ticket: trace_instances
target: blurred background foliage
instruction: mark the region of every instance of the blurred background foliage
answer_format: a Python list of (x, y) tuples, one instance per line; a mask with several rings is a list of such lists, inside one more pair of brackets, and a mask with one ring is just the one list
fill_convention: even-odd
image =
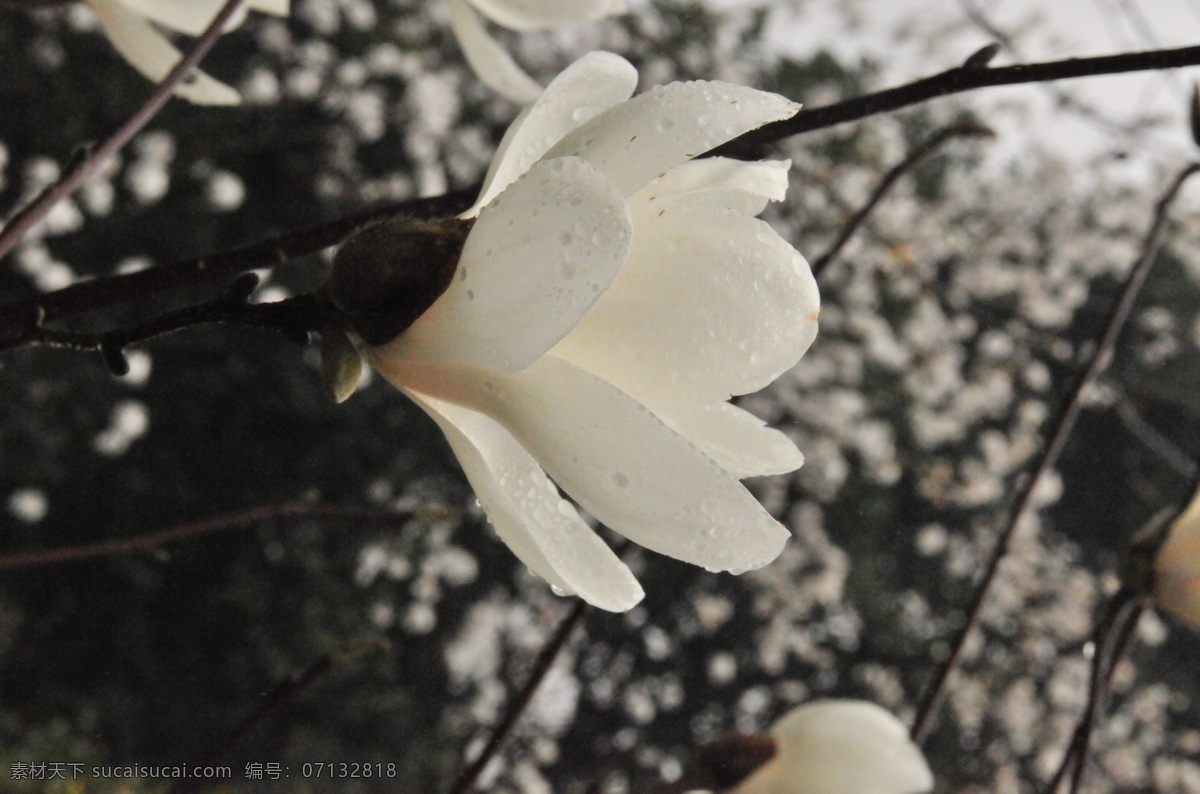
[[(392, 507), (395, 519), (276, 518), (142, 554), (0, 573), (0, 762), (193, 763), (231, 737), (269, 690), (331, 653), (333, 668), (243, 739), (225, 759), (236, 775), (221, 791), (444, 791), (570, 606), (532, 578), (488, 529), (437, 429), (390, 387), (377, 381), (340, 407), (323, 396), (314, 353), (269, 332), (224, 327), (190, 329), (138, 349), (130, 377), (112, 378), (97, 357), (41, 349), (6, 354), (0, 368), (0, 554), (120, 538), (265, 505), (299, 502)], [(809, 461), (799, 473), (750, 485), (798, 537), (775, 565), (739, 578), (711, 574), (639, 550), (631, 560), (649, 596), (628, 615), (591, 614), (486, 781), (489, 791), (636, 791), (677, 775), (693, 746), (727, 730), (762, 730), (791, 704), (819, 696), (869, 697), (908, 719), (955, 630), (1012, 494), (1107, 314), (1165, 178), (1129, 185), (1093, 172), (1085, 189), (1067, 164), (1035, 149), (999, 168), (980, 167), (988, 143), (955, 141), (903, 179), (827, 273), (820, 340), (792, 374), (742, 404), (794, 435)], [(0, 301), (15, 301), (83, 279), (202, 255), (386, 201), (477, 184), (515, 107), (494, 97), (465, 70), (439, 4), (401, 0), (296, 0), (292, 20), (257, 17), (222, 39), (204, 68), (241, 89), (248, 102), (235, 110), (171, 103), (105, 174), (62, 208), (0, 269)], [(1200, 445), (1197, 291), (1200, 280), (1200, 215), (1180, 211), (1136, 315), (1005, 575), (928, 748), (940, 791), (1027, 791), (1051, 772), (1084, 699), (1084, 643), (1130, 534), (1153, 512), (1182, 498)], [(13, 208), (49, 180), (75, 149), (113, 129), (145, 96), (147, 85), (114, 54), (83, 5), (36, 11), (0, 5), (0, 207)], [(817, 106), (879, 87), (878, 63), (778, 57), (762, 43), (774, 10), (660, 1), (630, 17), (565, 32), (508, 37), (519, 58), (543, 79), (593, 47), (622, 52), (640, 68), (644, 87), (674, 79), (716, 78), (756, 85)], [(1199, 640), (1149, 617), (1101, 731), (1092, 790), (1200, 791)], [(967, 103), (946, 101), (786, 141), (775, 154), (795, 161), (790, 198), (767, 216), (798, 249), (815, 259), (885, 170), (936, 129), (976, 114)], [(264, 301), (314, 289), (327, 273), (327, 258), (312, 257), (265, 272)], [(397, 780), (299, 780), (303, 762), (395, 762)], [(5, 781), (15, 791), (162, 791), (163, 784), (91, 780), (85, 788)], [(286, 764), (290, 780), (240, 780), (247, 762)], [(80, 320), (85, 327), (167, 308), (167, 300)], [(349, 653), (369, 638), (386, 638), (388, 650)]]

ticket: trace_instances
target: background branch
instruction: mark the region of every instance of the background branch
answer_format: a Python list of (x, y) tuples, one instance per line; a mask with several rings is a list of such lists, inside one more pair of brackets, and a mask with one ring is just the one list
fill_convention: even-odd
[(748, 133), (714, 151), (719, 154), (742, 155), (792, 136), (919, 104), (932, 99), (982, 88), (1059, 80), (1118, 73), (1179, 68), (1200, 64), (1200, 46), (1187, 47), (998, 67), (963, 65), (914, 82), (814, 109), (801, 111), (790, 119), (770, 124)]
[(166, 529), (136, 536), (56, 549), (25, 552), (0, 557), (0, 572), (27, 569), (72, 562), (82, 562), (104, 557), (151, 551), (166, 545), (193, 539), (217, 532), (238, 529), (247, 529), (260, 522), (287, 518), (310, 517), (324, 517), (371, 521), (395, 521), (409, 518), (411, 512), (379, 507), (286, 503), (259, 507), (240, 512), (185, 523)]
[(47, 216), (53, 207), (99, 170), (101, 166), (124, 147), (162, 108), (178, 86), (211, 49), (242, 0), (227, 0), (202, 34), (192, 44), (163, 80), (152, 91), (144, 103), (99, 146), (89, 151), (75, 162), (59, 180), (48, 187), (29, 205), (8, 221), (0, 232), (0, 259), (10, 253), (32, 227)]
[(969, 122), (948, 127), (929, 137), (903, 160), (886, 173), (865, 203), (847, 221), (830, 247), (812, 262), (812, 270), (815, 277), (819, 278), (828, 266), (899, 178), (947, 142), (957, 137), (994, 137), (994, 132), (985, 126)]
[(1110, 364), (1116, 343), (1158, 253), (1161, 235), (1169, 209), (1186, 180), (1200, 170), (1200, 163), (1191, 163), (1179, 173), (1157, 203), (1150, 227), (1144, 238), (1139, 256), (1109, 317), (1101, 337), (1084, 370), (1065, 402), (1056, 424), (1036, 466), (1023, 485), (1007, 523), (1002, 530), (968, 612), (967, 620), (925, 694), (910, 733), (916, 743), (922, 744), (927, 737), (948, 682), (979, 619), (1001, 566), (1009, 551), (1021, 521), (1031, 508), (1034, 495), (1043, 477), (1055, 467), (1082, 409), (1083, 398)]

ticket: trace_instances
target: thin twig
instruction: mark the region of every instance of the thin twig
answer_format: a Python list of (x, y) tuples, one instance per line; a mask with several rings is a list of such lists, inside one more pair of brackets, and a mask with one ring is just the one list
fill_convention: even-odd
[(1047, 794), (1055, 794), (1069, 772), (1071, 776), (1070, 794), (1076, 794), (1082, 781), (1094, 729), (1103, 710), (1109, 687), (1117, 666), (1130, 647), (1136, 628), (1147, 607), (1147, 602), (1135, 599), (1130, 592), (1122, 590), (1112, 599), (1106, 618), (1095, 632), (1087, 705), (1077, 724), (1061, 764), (1045, 790)]
[[(303, 670), (295, 672), (264, 696), (256, 709), (248, 715), (230, 736), (204, 755), (199, 762), (189, 768), (215, 766), (235, 750), (267, 720), (296, 698), (299, 694), (340, 665), (372, 653), (390, 651), (390, 643), (383, 637), (364, 637), (351, 642), (347, 647), (339, 651), (324, 654)], [(171, 794), (188, 794), (205, 781), (199, 778), (186, 778), (179, 781), (171, 790)]]
[(998, 67), (959, 66), (914, 82), (818, 108), (802, 110), (790, 119), (766, 125), (718, 148), (714, 153), (736, 153), (740, 151), (753, 151), (788, 137), (904, 108), (936, 98), (983, 88), (1141, 71), (1180, 68), (1200, 64), (1200, 46), (1187, 47)]
[(362, 506), (318, 505), (298, 503), (284, 503), (259, 507), (236, 513), (186, 523), (167, 529), (131, 537), (55, 549), (32, 551), (0, 557), (0, 572), (27, 569), (57, 564), (88, 561), (93, 559), (154, 550), (165, 545), (192, 539), (221, 531), (248, 528), (260, 522), (285, 518), (308, 517), (328, 517), (384, 521), (407, 518), (411, 513), (387, 508)]
[(1090, 747), (1090, 741), (1097, 721), (1108, 693), (1108, 688), (1118, 663), (1128, 650), (1132, 642), (1138, 624), (1147, 607), (1146, 603), (1142, 601), (1132, 608), (1131, 612), (1122, 625), (1108, 664), (1090, 702), (1091, 707), (1085, 715), (1084, 721), (1079, 728), (1081, 735), (1070, 790), (1071, 794), (1076, 794), (1080, 789)]
[(1118, 661), (1112, 654), (1116, 647), (1114, 643), (1114, 627), (1119, 625), (1128, 608), (1133, 602), (1133, 594), (1123, 588), (1108, 603), (1104, 616), (1093, 631), (1091, 643), (1092, 652), (1087, 701), (1059, 767), (1046, 789), (1046, 794), (1054, 794), (1077, 761), (1081, 738), (1085, 724), (1094, 724), (1098, 701), (1110, 673)]
[(830, 247), (813, 261), (812, 270), (815, 277), (819, 278), (828, 265), (838, 254), (856, 231), (899, 178), (948, 141), (958, 137), (993, 137), (995, 132), (982, 125), (969, 122), (950, 126), (928, 138), (905, 158), (886, 173), (868, 199), (847, 221)]
[(1200, 163), (1192, 163), (1179, 173), (1157, 203), (1150, 227), (1144, 238), (1138, 259), (1134, 265), (1087, 365), (1065, 402), (1056, 424), (1036, 466), (1026, 480), (1008, 520), (999, 537), (968, 613), (966, 622), (924, 696), (911, 731), (912, 739), (920, 745), (926, 739), (947, 684), (979, 619), (1001, 565), (1010, 549), (1018, 527), (1032, 504), (1034, 495), (1044, 475), (1055, 466), (1082, 408), (1083, 398), (1109, 364), (1117, 341), (1158, 252), (1161, 234), (1170, 207), (1185, 181), (1200, 169)]
[(527, 708), (538, 688), (577, 627), (591, 610), (590, 605), (579, 599), (536, 660), (528, 678), (521, 690), (509, 702), (507, 710), (493, 731), (481, 753), (460, 775), (450, 790), (450, 794), (466, 794), (472, 790), (480, 775), (495, 756)]
[[(448, 794), (466, 794), (471, 791), (479, 777), (503, 744), (528, 706), (541, 683), (566, 645), (575, 629), (590, 611), (590, 606), (580, 598), (536, 660), (525, 684), (509, 703), (507, 711), (496, 726), (480, 754), (460, 775)], [(628, 539), (615, 549), (618, 558), (625, 559), (634, 547)]]
[(211, 49), (225, 26), (243, 0), (227, 0), (205, 30), (191, 45), (161, 83), (154, 87), (146, 101), (100, 145), (75, 162), (56, 182), (48, 187), (30, 204), (14, 216), (0, 231), (0, 258), (6, 257), (32, 227), (46, 217), (54, 206), (69, 195), (103, 166), (109, 159), (123, 148), (158, 112), (171, 96), (175, 89)]
[(1125, 392), (1121, 391), (1117, 395), (1114, 407), (1117, 415), (1128, 430), (1148, 448), (1154, 452), (1178, 474), (1189, 479), (1195, 478), (1197, 471), (1196, 462), (1170, 439), (1144, 418)]

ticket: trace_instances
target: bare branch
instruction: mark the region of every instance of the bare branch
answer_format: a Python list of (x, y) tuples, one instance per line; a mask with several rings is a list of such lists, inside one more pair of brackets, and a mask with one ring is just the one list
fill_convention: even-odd
[(1187, 47), (998, 67), (959, 66), (914, 82), (811, 110), (802, 110), (790, 119), (770, 124), (748, 133), (719, 148), (715, 153), (734, 154), (752, 151), (792, 136), (919, 104), (936, 98), (983, 88), (1141, 71), (1180, 68), (1200, 64), (1200, 46)]
[(1109, 317), (1101, 337), (1085, 369), (1067, 398), (1037, 465), (1025, 481), (1008, 520), (1001, 533), (969, 610), (967, 620), (952, 646), (951, 651), (935, 676), (921, 703), (911, 733), (915, 742), (922, 744), (927, 737), (950, 677), (957, 665), (967, 641), (979, 621), (982, 608), (990, 593), (1000, 567), (1009, 552), (1018, 527), (1032, 505), (1033, 496), (1044, 476), (1055, 466), (1082, 409), (1084, 397), (1110, 363), (1115, 345), (1157, 255), (1168, 211), (1186, 180), (1200, 170), (1200, 163), (1192, 163), (1179, 173), (1157, 203), (1152, 222), (1144, 238), (1139, 256)]
[(985, 126), (968, 122), (947, 127), (929, 138), (916, 148), (903, 160), (886, 173), (863, 206), (850, 217), (830, 247), (813, 261), (812, 270), (815, 277), (819, 278), (823, 272), (898, 179), (947, 142), (957, 137), (992, 137), (995, 133)]
[[(538, 688), (577, 627), (590, 611), (590, 606), (580, 598), (535, 661), (529, 677), (520, 691), (510, 700), (507, 711), (494, 729), (481, 753), (460, 775), (448, 794), (466, 794), (472, 790), (476, 782), (488, 764), (495, 756), (531, 701)], [(630, 541), (624, 541), (616, 550), (618, 557), (623, 559), (634, 546)]]
[(0, 231), (0, 259), (11, 252), (33, 226), (47, 216), (53, 207), (99, 170), (101, 166), (124, 147), (158, 112), (166, 103), (178, 85), (186, 79), (192, 70), (211, 49), (227, 23), (243, 0), (227, 0), (205, 30), (192, 44), (160, 84), (153, 89), (146, 101), (99, 146), (89, 151), (69, 168), (58, 181), (48, 187), (29, 205), (14, 216)]
[(278, 265), (291, 259), (316, 252), (340, 242), (360, 227), (379, 219), (399, 215), (428, 219), (456, 214), (470, 207), (477, 190), (468, 189), (433, 198), (416, 199), (371, 209), (305, 229), (276, 236), (213, 255), (122, 275), (83, 281), (33, 300), (26, 300), (0, 307), (0, 351), (22, 346), (18, 341), (26, 332), (30, 317), (36, 315), (43, 322), (50, 322), (113, 306), (134, 303), (187, 286), (223, 282), (249, 270)]
[(260, 522), (287, 518), (310, 517), (324, 517), (371, 521), (395, 521), (409, 517), (410, 513), (389, 508), (364, 506), (317, 505), (292, 502), (255, 508), (239, 512), (186, 523), (152, 533), (76, 546), (12, 554), (0, 558), (0, 572), (29, 569), (43, 566), (74, 562), (82, 562), (105, 557), (150, 551), (169, 544), (190, 540), (220, 531), (249, 528)]

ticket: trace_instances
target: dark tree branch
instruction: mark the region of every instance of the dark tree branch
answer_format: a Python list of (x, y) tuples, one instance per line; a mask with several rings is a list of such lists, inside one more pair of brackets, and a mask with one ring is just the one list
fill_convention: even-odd
[(752, 151), (792, 136), (919, 104), (932, 99), (982, 88), (1140, 71), (1169, 69), (1200, 65), (1200, 46), (1188, 47), (998, 67), (959, 66), (911, 83), (811, 110), (802, 110), (790, 119), (770, 124), (748, 133), (717, 149), (716, 154)]
[(136, 536), (56, 549), (31, 551), (0, 557), (0, 572), (28, 569), (57, 564), (88, 561), (111, 556), (151, 551), (166, 545), (193, 539), (220, 531), (249, 528), (263, 521), (303, 517), (322, 517), (372, 521), (394, 521), (406, 518), (411, 514), (405, 511), (366, 506), (318, 505), (298, 503), (285, 503), (259, 507), (236, 513), (185, 523), (166, 529)]
[[(0, 308), (0, 351), (12, 348), (11, 337), (22, 334), (27, 318), (38, 311), (49, 322), (112, 306), (135, 302), (188, 285), (219, 282), (251, 269), (273, 265), (335, 245), (366, 222), (403, 213), (422, 220), (458, 214), (469, 207), (476, 191), (468, 190), (437, 197), (416, 199), (356, 214), (209, 256), (130, 274), (82, 282), (35, 299), (16, 302)], [(1191, 47), (993, 68), (978, 63), (983, 60), (972, 55), (967, 64), (915, 82), (811, 110), (803, 110), (792, 119), (763, 127), (714, 150), (711, 154), (748, 152), (791, 136), (919, 104), (929, 99), (979, 88), (1128, 72), (1200, 65), (1200, 47)]]
[(1144, 238), (1139, 256), (1109, 317), (1101, 337), (1085, 369), (1067, 398), (1049, 439), (1035, 468), (1025, 481), (1008, 520), (999, 537), (968, 613), (967, 621), (953, 643), (951, 651), (936, 674), (923, 699), (911, 731), (914, 742), (923, 744), (928, 735), (948, 682), (960, 659), (968, 639), (979, 622), (982, 608), (990, 593), (998, 572), (1010, 549), (1018, 527), (1032, 505), (1034, 493), (1045, 475), (1054, 468), (1082, 409), (1084, 397), (1110, 363), (1116, 343), (1158, 253), (1161, 234), (1169, 209), (1186, 180), (1200, 170), (1200, 163), (1192, 163), (1180, 172), (1157, 203), (1151, 225)]
[(575, 630), (592, 608), (584, 601), (579, 598), (568, 615), (559, 626), (554, 635), (540, 653), (524, 686), (510, 701), (507, 709), (501, 720), (494, 729), (481, 753), (460, 775), (448, 794), (466, 794), (471, 791), (482, 772), (498, 752), (528, 706), (537, 690)]
[[(468, 794), (490, 761), (494, 758), (528, 706), (541, 683), (566, 645), (574, 631), (592, 609), (580, 598), (537, 658), (526, 682), (522, 688), (510, 701), (507, 710), (493, 731), (481, 753), (458, 777), (448, 794)], [(634, 547), (631, 541), (624, 541), (616, 550), (618, 557), (624, 559)]]
[[(99, 333), (82, 333), (47, 329), (36, 321), (29, 323), (21, 335), (0, 344), (0, 351), (17, 347), (50, 347), (85, 352), (98, 351), (113, 374), (120, 376), (129, 372), (124, 350), (129, 345), (202, 324), (225, 323), (278, 330), (289, 338), (303, 344), (308, 343), (308, 333), (319, 330), (334, 313), (334, 308), (325, 296), (314, 294), (304, 295), (272, 303), (250, 304), (245, 299), (258, 280), (252, 273), (249, 288), (244, 294), (228, 294), (216, 300), (165, 313), (133, 326)], [(231, 289), (237, 289), (244, 279), (239, 279)]]
[(138, 302), (184, 287), (226, 281), (248, 270), (278, 265), (291, 259), (316, 252), (340, 242), (360, 227), (381, 218), (404, 215), (420, 219), (430, 219), (457, 214), (470, 206), (477, 191), (469, 189), (433, 198), (415, 199), (365, 211), (299, 231), (276, 236), (213, 255), (122, 275), (84, 281), (35, 299), (16, 302), (0, 308), (0, 351), (28, 345), (22, 338), (28, 333), (29, 317), (38, 316), (46, 323), (110, 307)]
[(186, 79), (191, 71), (212, 48), (227, 23), (243, 0), (227, 0), (205, 30), (192, 44), (163, 80), (154, 88), (145, 102), (100, 145), (75, 162), (59, 180), (47, 188), (29, 205), (14, 216), (0, 231), (0, 258), (6, 256), (35, 224), (42, 220), (58, 202), (65, 198), (99, 170), (101, 166), (120, 150), (154, 117), (171, 96), (176, 87)]
[(1058, 770), (1046, 788), (1046, 794), (1055, 794), (1069, 773), (1072, 781), (1070, 791), (1074, 794), (1080, 785), (1090, 747), (1090, 740), (1105, 703), (1112, 677), (1118, 664), (1129, 648), (1135, 630), (1146, 607), (1146, 602), (1135, 599), (1131, 592), (1122, 589), (1111, 601), (1105, 617), (1093, 635), (1093, 650), (1087, 702)]
[(827, 267), (900, 177), (913, 168), (948, 141), (960, 137), (994, 137), (994, 132), (985, 126), (968, 122), (947, 127), (929, 138), (916, 148), (903, 160), (886, 173), (868, 199), (847, 221), (830, 247), (813, 261), (812, 270), (815, 277), (819, 278)]

